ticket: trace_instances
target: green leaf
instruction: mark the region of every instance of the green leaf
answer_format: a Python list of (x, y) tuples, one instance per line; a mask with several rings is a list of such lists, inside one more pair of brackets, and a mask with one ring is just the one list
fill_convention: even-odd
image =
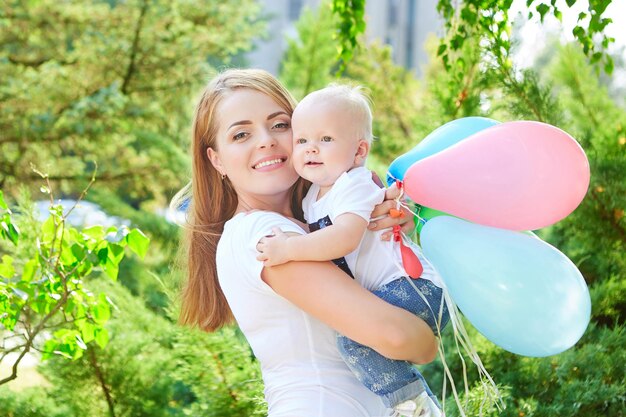
[(0, 323), (5, 329), (9, 331), (13, 331), (19, 317), (19, 315), (15, 314), (9, 314), (5, 312), (0, 314)]
[(143, 259), (147, 252), (149, 246), (150, 240), (147, 236), (145, 236), (141, 230), (137, 229), (132, 229), (130, 233), (126, 237), (128, 244), (129, 248), (141, 258)]
[(54, 339), (56, 339), (57, 343), (53, 353), (58, 354), (70, 359), (77, 359), (81, 357), (86, 346), (83, 340), (81, 339), (80, 334), (76, 329), (60, 329), (54, 333)]
[[(64, 265), (70, 265), (74, 264), (77, 260), (76, 256), (75, 256), (71, 247), (68, 247), (68, 245), (64, 243), (61, 250), (61, 263)], [(63, 240), (66, 241), (66, 239)]]
[(0, 263), (0, 276), (7, 278), (12, 278), (15, 274), (15, 270), (13, 266), (13, 258), (7, 255), (3, 255), (2, 258), (2, 263)]
[(537, 6), (536, 9), (539, 13), (541, 22), (543, 22), (545, 16), (548, 11), (549, 11), (550, 7), (547, 5), (542, 3)]
[(42, 232), (41, 237), (43, 242), (50, 242), (54, 239), (56, 232), (58, 228), (56, 224), (55, 225), (55, 220), (54, 216), (49, 216), (46, 220), (42, 225)]
[(100, 265), (101, 263), (101, 265), (106, 263), (108, 258), (108, 247), (106, 246), (101, 248), (97, 251), (97, 258)]
[(9, 240), (17, 247), (19, 236), (19, 230), (16, 226), (12, 224), (10, 216), (8, 213), (5, 213), (0, 221), (0, 229), (4, 238)]
[(462, 46), (464, 42), (465, 38), (460, 35), (457, 35), (453, 36), (450, 42), (450, 44), (453, 50), (459, 50)]
[(59, 343), (54, 339), (50, 339), (45, 342), (43, 346), (42, 359), (44, 361), (49, 359), (54, 355), (57, 350), (58, 352), (58, 347)]
[(573, 35), (580, 39), (585, 36), (585, 30), (580, 26), (576, 26), (572, 31)]
[(108, 246), (108, 250), (107, 259), (116, 265), (119, 265), (124, 256), (124, 248), (121, 246), (117, 244), (113, 243), (109, 243)]
[(606, 61), (604, 67), (606, 73), (610, 75), (613, 72), (614, 68), (614, 64), (613, 59), (609, 56), (607, 56)]
[(105, 348), (108, 343), (109, 339), (109, 337), (108, 332), (106, 328), (97, 328), (95, 334), (95, 340), (99, 347), (103, 349)]
[(110, 306), (107, 299), (105, 294), (101, 293), (98, 297), (96, 304), (92, 306), (91, 311), (92, 316), (94, 321), (99, 324), (103, 324), (110, 319)]
[(95, 339), (95, 336), (97, 327), (93, 324), (85, 320), (83, 324), (80, 327), (81, 334), (82, 338), (85, 343), (89, 343)]
[(77, 270), (79, 275), (83, 277), (87, 276), (91, 273), (93, 268), (93, 264), (89, 259), (89, 257), (86, 259), (80, 264), (79, 265)]
[(0, 189), (0, 208), (7, 210), (8, 210), (8, 207), (5, 202), (3, 193)]
[(16, 296), (17, 295), (21, 300), (26, 301), (27, 301), (29, 297), (27, 293), (17, 288), (12, 288), (12, 290)]
[(108, 230), (105, 239), (108, 242), (113, 243), (117, 243), (121, 245), (126, 245), (126, 240), (124, 239), (129, 233), (128, 227), (123, 226), (118, 229)]
[(94, 226), (83, 229), (82, 232), (85, 235), (89, 238), (93, 239), (97, 241), (101, 240), (103, 238), (104, 234), (104, 229), (102, 226), (98, 225)]
[(555, 9), (554, 14), (555, 17), (561, 22), (562, 22), (562, 15), (561, 11)]
[(81, 349), (86, 350), (87, 348), (86, 344), (84, 342), (79, 334), (77, 334), (75, 335), (76, 345)]
[(602, 57), (602, 53), (600, 52), (595, 52), (591, 57), (590, 62), (593, 63), (599, 62)]
[(81, 244), (74, 243), (71, 247), (71, 251), (73, 255), (76, 259), (80, 261), (84, 259), (86, 256), (86, 252), (84, 246), (80, 245)]
[(471, 24), (471, 25), (475, 24), (477, 20), (477, 16), (476, 12), (472, 10), (468, 7), (464, 7), (461, 11), (461, 16), (463, 20)]
[(101, 265), (104, 272), (112, 279), (116, 281), (119, 273), (119, 268), (117, 264), (115, 264), (109, 260), (105, 260), (107, 261)]
[(30, 259), (24, 266), (22, 274), (22, 281), (29, 282), (32, 280), (38, 268), (38, 263), (36, 259)]

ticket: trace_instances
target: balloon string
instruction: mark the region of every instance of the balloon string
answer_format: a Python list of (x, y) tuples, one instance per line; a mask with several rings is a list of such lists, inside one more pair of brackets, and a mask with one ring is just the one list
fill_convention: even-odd
[(422, 206), (418, 204), (417, 207), (417, 211), (412, 210), (410, 206), (405, 202), (403, 198), (405, 194), (404, 190), (403, 181), (399, 179), (394, 176), (388, 171), (387, 173), (387, 177), (392, 179), (396, 185), (400, 192), (399, 196), (395, 198), (396, 204), (396, 209), (400, 209), (401, 207), (407, 209), (423, 226), (427, 220), (420, 216), (421, 210), (422, 210)]
[[(442, 296), (447, 306), (450, 317), (449, 321), (453, 329), (456, 351), (461, 361), (465, 395), (465, 404), (461, 403), (451, 371), (445, 359), (445, 350), (442, 339), (438, 336), (438, 353), (444, 369), (444, 378), (442, 390), (442, 399), (444, 410), (445, 406), (448, 379), (457, 406), (462, 417), (467, 417), (465, 409), (469, 400), (469, 385), (467, 377), (467, 366), (463, 356), (463, 351), (476, 366), (479, 374), (479, 379), (483, 394), (479, 409), (479, 417), (483, 417), (483, 410), (486, 403), (495, 404), (500, 411), (506, 407), (497, 386), (489, 373), (484, 366), (464, 326), (458, 307), (451, 297), (443, 279), (441, 279)], [(423, 299), (433, 315), (438, 318), (436, 325), (439, 335), (443, 311), (443, 301), (440, 306), (439, 314), (435, 314), (430, 304), (412, 280), (408, 279), (417, 294)], [(407, 204), (400, 202), (401, 206), (405, 208), (425, 222), (418, 214), (413, 212)], [(401, 263), (393, 256), (394, 261), (399, 269), (403, 270)], [(436, 269), (428, 259), (424, 258), (431, 268)], [(402, 240), (407, 238), (403, 235)]]

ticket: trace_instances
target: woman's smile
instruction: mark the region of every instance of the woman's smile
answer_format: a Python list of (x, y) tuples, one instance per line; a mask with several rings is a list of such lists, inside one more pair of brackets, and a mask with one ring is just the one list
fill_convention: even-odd
[(269, 171), (274, 169), (281, 168), (288, 159), (286, 155), (279, 156), (272, 156), (264, 158), (260, 161), (255, 163), (252, 168), (259, 171)]

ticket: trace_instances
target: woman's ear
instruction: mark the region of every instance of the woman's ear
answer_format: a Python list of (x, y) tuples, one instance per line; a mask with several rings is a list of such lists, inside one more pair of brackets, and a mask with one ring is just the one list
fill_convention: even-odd
[(225, 172), (220, 160), (218, 154), (213, 148), (209, 147), (207, 149), (207, 156), (209, 160), (216, 170), (223, 176), (225, 176)]
[(366, 159), (369, 152), (370, 146), (370, 145), (366, 140), (362, 139), (359, 142), (357, 150), (355, 157), (355, 164), (358, 165), (363, 165)]

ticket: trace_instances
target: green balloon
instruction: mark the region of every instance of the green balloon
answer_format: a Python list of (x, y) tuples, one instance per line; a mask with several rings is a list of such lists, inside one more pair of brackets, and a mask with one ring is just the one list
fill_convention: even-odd
[(416, 224), (416, 230), (418, 234), (421, 233), (422, 228), (427, 221), (431, 219), (442, 215), (446, 215), (450, 216), (449, 214), (435, 209), (430, 208), (425, 206), (417, 205), (416, 210), (415, 222)]
[[(445, 215), (452, 217), (457, 217), (444, 212), (435, 209), (420, 205), (416, 205), (416, 214), (414, 220), (416, 224), (416, 231), (419, 235), (422, 229), (426, 222), (433, 218)], [(540, 238), (536, 234), (531, 231), (522, 231), (520, 232), (536, 238)]]

